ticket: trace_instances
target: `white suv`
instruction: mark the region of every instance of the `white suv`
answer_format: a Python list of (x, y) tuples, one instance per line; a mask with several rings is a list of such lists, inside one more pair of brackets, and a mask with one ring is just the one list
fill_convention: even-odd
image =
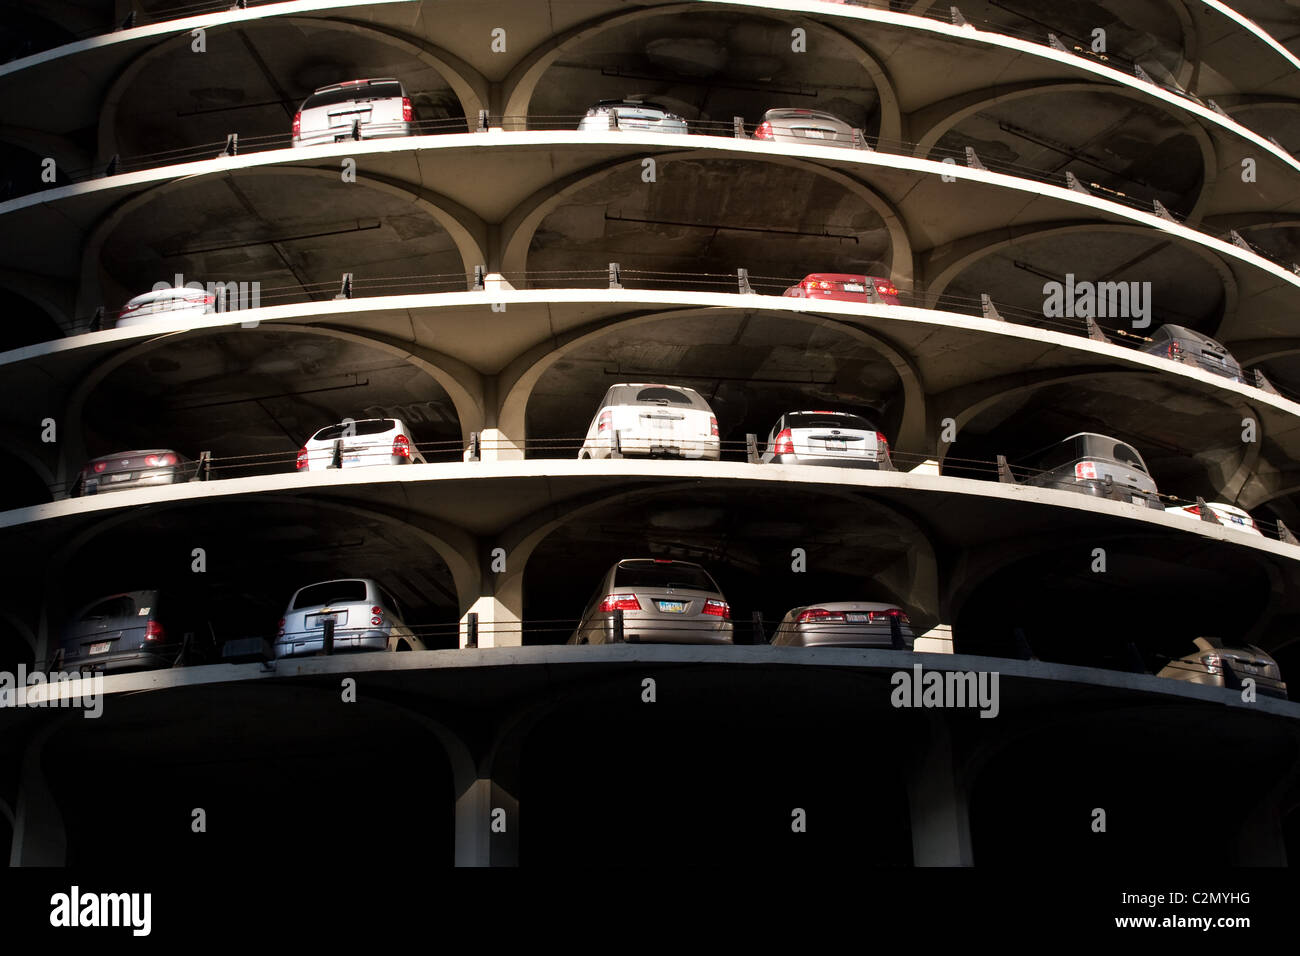
[(610, 458), (618, 448), (623, 456), (658, 457), (716, 460), (720, 459), (720, 444), (717, 420), (707, 402), (692, 388), (659, 384), (616, 384), (609, 389), (590, 425), (578, 457), (582, 459)]
[(381, 650), (403, 651), (424, 650), (424, 645), (403, 622), (398, 604), (389, 592), (370, 579), (340, 579), (309, 585), (295, 592), (279, 624), (275, 648), (276, 658), (314, 654), (324, 651), (325, 622), (333, 621), (333, 649), (342, 651)]
[(408, 136), (413, 118), (412, 104), (400, 82), (391, 78), (349, 81), (320, 88), (304, 101), (293, 120), (292, 141), (294, 146), (317, 145), (356, 138), (361, 139)]
[(346, 419), (342, 422), (322, 428), (311, 436), (297, 454), (296, 471), (306, 471), (396, 464), (427, 463), (401, 419), (381, 418), (358, 420)]

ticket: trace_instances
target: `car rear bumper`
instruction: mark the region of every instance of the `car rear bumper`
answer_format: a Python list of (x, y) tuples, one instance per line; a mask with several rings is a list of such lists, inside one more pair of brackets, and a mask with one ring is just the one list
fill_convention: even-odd
[[(1207, 671), (1187, 665), (1173, 669), (1167, 668), (1158, 673), (1157, 676), (1205, 686), (1224, 688), (1229, 687), (1222, 674), (1212, 674)], [(1237, 674), (1237, 682), (1248, 677), (1254, 680), (1257, 693), (1266, 696), (1287, 699), (1288, 695), (1285, 682), (1269, 678), (1253, 675)]]
[[(334, 636), (333, 648), (335, 652), (364, 651), (380, 651), (388, 649), (390, 634), (382, 629), (360, 631), (338, 630)], [(324, 649), (324, 636), (318, 633), (289, 636), (277, 639), (274, 646), (276, 658), (313, 655), (323, 653)]]
[[(887, 625), (839, 625), (831, 624), (796, 627), (779, 634), (772, 644), (780, 646), (824, 647), (893, 647), (891, 628)], [(911, 649), (915, 638), (907, 631), (903, 631), (901, 636), (905, 648)]]
[(879, 470), (883, 464), (878, 460), (864, 457), (843, 456), (821, 456), (793, 454), (789, 455), (778, 455), (773, 460), (774, 464), (808, 465), (875, 470)]
[[(306, 132), (298, 137), (293, 138), (292, 143), (293, 147), (327, 144), (353, 139), (352, 128), (348, 126)], [(364, 123), (359, 126), (357, 137), (361, 140), (411, 136), (410, 123)]]
[(678, 441), (670, 439), (638, 438), (629, 438), (620, 436), (620, 450), (624, 457), (653, 458), (677, 458), (697, 460), (720, 460), (720, 446), (715, 442), (704, 442), (688, 440)]
[(83, 496), (123, 490), (172, 484), (187, 481), (190, 476), (179, 469), (168, 469), (163, 471), (155, 471), (143, 474), (125, 481), (106, 482), (103, 476), (95, 476), (87, 480), (81, 492)]
[(179, 645), (165, 645), (159, 648), (130, 650), (97, 655), (79, 654), (75, 657), (64, 656), (63, 669), (69, 671), (95, 671), (107, 673), (164, 668), (170, 667), (181, 649)]
[[(678, 622), (666, 622), (659, 619), (639, 619), (629, 614), (624, 621), (624, 643), (646, 643), (724, 645), (733, 644), (733, 627), (730, 621), (701, 621), (694, 619)], [(601, 627), (601, 622), (594, 622), (595, 626), (587, 631), (589, 640), (593, 642), (614, 643), (614, 626), (612, 620), (606, 620)]]

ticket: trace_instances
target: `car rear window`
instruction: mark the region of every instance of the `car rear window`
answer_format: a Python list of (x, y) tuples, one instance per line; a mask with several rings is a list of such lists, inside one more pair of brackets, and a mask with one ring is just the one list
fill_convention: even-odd
[(324, 583), (303, 588), (296, 596), (293, 606), (294, 610), (305, 608), (346, 603), (364, 603), (367, 599), (367, 586), (363, 580), (345, 580)]
[(641, 387), (614, 387), (605, 405), (658, 404), (697, 408), (703, 410), (708, 410), (708, 405), (699, 395), (694, 392), (668, 386), (653, 385)]
[(854, 415), (829, 416), (825, 415), (807, 415), (793, 414), (786, 416), (786, 426), (792, 428), (827, 428), (875, 430), (874, 426), (862, 417)]
[(118, 618), (134, 616), (136, 612), (135, 599), (128, 595), (107, 599), (92, 606), (82, 616), (82, 620), (90, 620), (104, 618)]
[(400, 83), (390, 82), (354, 86), (312, 94), (302, 105), (303, 110), (337, 105), (357, 101), (392, 98), (400, 98), (404, 95)]
[[(396, 425), (396, 421), (392, 419), (370, 420), (352, 422), (352, 435), (359, 437), (384, 433), (393, 430)], [(348, 425), (344, 424), (339, 424), (321, 429), (314, 437), (315, 440), (330, 441), (345, 437)]]
[(680, 588), (712, 592), (716, 592), (718, 588), (706, 571), (697, 565), (679, 562), (663, 563), (648, 560), (626, 562), (618, 566), (614, 579), (614, 588)]

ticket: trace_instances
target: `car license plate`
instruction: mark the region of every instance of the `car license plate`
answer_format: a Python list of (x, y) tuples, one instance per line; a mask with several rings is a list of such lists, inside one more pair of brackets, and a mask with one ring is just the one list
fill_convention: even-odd
[(842, 451), (846, 450), (846, 443), (844, 439), (827, 439), (825, 442), (826, 449), (832, 451)]
[(848, 613), (845, 620), (849, 623), (869, 623), (870, 619), (869, 615), (865, 613)]
[(88, 649), (88, 654), (92, 655), (104, 653), (108, 652), (112, 645), (113, 641), (104, 641), (91, 644)]
[(811, 138), (824, 139), (825, 137), (825, 131), (818, 129), (810, 129), (803, 129), (803, 134), (807, 137)]
[(1141, 496), (1133, 495), (1131, 498), (1132, 503), (1145, 506), (1146, 504), (1146, 499)]
[(666, 613), (684, 613), (686, 609), (686, 602), (676, 601), (667, 601), (661, 600), (656, 603), (660, 611)]
[(340, 616), (339, 612), (338, 613), (322, 614), (314, 615), (311, 620), (309, 626), (312, 627), (323, 627), (326, 621), (332, 621), (339, 624)]
[(1229, 517), (1232, 523), (1236, 525), (1243, 526), (1245, 525), (1245, 520), (1241, 517), (1230, 515)]
[(132, 477), (132, 473), (127, 472), (125, 473), (117, 473), (106, 475), (103, 480), (109, 483), (118, 482), (128, 480)]
[(857, 283), (845, 282), (842, 286), (843, 290), (847, 292), (861, 293), (865, 291), (863, 284)]

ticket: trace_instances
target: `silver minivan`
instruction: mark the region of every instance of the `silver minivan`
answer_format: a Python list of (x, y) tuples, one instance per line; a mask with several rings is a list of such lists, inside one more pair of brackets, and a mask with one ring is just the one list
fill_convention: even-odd
[(354, 80), (319, 88), (304, 101), (293, 119), (292, 142), (294, 146), (316, 145), (354, 139), (369, 139), (410, 135), (413, 112), (411, 101), (399, 81), (392, 78)]
[(730, 606), (707, 571), (695, 563), (670, 558), (621, 559), (602, 578), (581, 617), (577, 628), (568, 644), (594, 644), (613, 643), (616, 639), (616, 612), (623, 612), (623, 639), (628, 642), (704, 644), (733, 644), (733, 633)]
[(1111, 437), (1095, 433), (1078, 433), (1016, 462), (1017, 467), (1031, 473), (1024, 483), (1033, 486), (1061, 489), (1164, 510), (1156, 484), (1140, 454), (1129, 445)]
[(276, 658), (317, 654), (324, 650), (326, 623), (333, 623), (333, 643), (335, 651), (424, 650), (424, 645), (403, 622), (399, 605), (389, 592), (371, 579), (352, 578), (327, 581), (303, 587), (293, 595), (279, 624), (275, 647)]

